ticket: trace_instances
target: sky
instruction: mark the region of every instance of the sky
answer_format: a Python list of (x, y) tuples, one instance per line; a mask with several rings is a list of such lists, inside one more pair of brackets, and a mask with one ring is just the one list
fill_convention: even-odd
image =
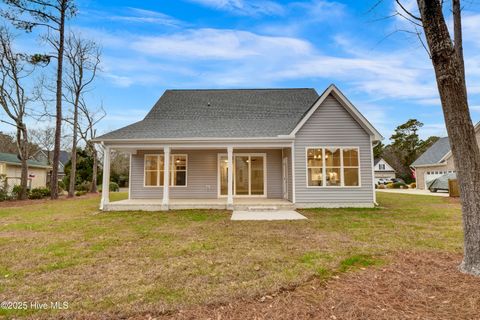
[[(379, 0), (352, 1), (298, 0), (293, 1), (267, 0), (150, 0), (137, 1), (116, 0), (77, 0), (78, 15), (69, 22), (69, 30), (83, 37), (96, 41), (102, 48), (102, 70), (88, 96), (89, 103), (104, 106), (108, 116), (99, 124), (98, 133), (105, 133), (142, 119), (166, 89), (177, 88), (272, 88), (313, 87), (320, 94), (332, 83), (338, 86), (351, 101), (386, 138), (386, 144), (395, 127), (411, 118), (416, 118), (425, 124), (419, 134), (424, 138), (433, 135), (446, 136), (439, 98), (431, 62), (418, 37), (412, 33), (414, 26), (403, 18), (394, 14), (397, 9), (393, 0), (385, 0), (374, 6)], [(463, 1), (464, 46), (470, 109), (474, 123), (480, 119), (480, 6), (473, 1)], [(33, 34), (19, 34), (20, 45), (38, 49), (41, 45)], [(416, 1), (403, 0), (404, 5), (415, 13)], [(0, 123), (0, 131), (7, 131)]]

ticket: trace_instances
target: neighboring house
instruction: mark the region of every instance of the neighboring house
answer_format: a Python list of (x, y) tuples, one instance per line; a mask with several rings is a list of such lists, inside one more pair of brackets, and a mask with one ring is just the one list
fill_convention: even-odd
[(101, 206), (102, 210), (163, 210), (185, 208), (237, 208), (248, 205), (266, 205), (292, 207), (372, 207), (375, 203), (372, 145), (384, 138), (335, 86), (331, 85), (319, 96), (314, 89), (248, 89), (226, 90), (167, 90), (143, 120), (95, 139), (105, 147), (103, 185), (107, 185), (110, 177), (110, 153), (112, 149), (130, 153), (130, 176), (129, 199), (110, 203), (107, 188), (103, 188)]
[[(71, 154), (69, 153), (71, 152), (64, 151), (60, 151), (59, 158), (58, 176), (58, 180), (62, 180), (65, 175), (65, 171), (64, 170), (65, 166), (70, 159)], [(51, 164), (53, 160), (53, 151), (52, 151), (41, 150), (34, 154), (33, 157), (34, 159), (40, 162), (51, 165)]]
[[(427, 189), (426, 186), (428, 182), (441, 176), (448, 173), (454, 173), (456, 169), (454, 163), (450, 145), (448, 137), (442, 137), (428, 149), (416, 160), (412, 163), (411, 167), (415, 169), (416, 184), (418, 189)], [(477, 144), (480, 144), (480, 121), (475, 127), (476, 136), (477, 140)]]
[(383, 158), (375, 158), (374, 161), (374, 171), (375, 181), (377, 184), (379, 179), (392, 179), (396, 177), (396, 173), (393, 167), (388, 164)]
[[(11, 189), (15, 185), (19, 185), (21, 177), (21, 162), (18, 158), (16, 154), (4, 153), (0, 153), (0, 175), (5, 176), (8, 188)], [(50, 166), (44, 164), (44, 163), (33, 160), (28, 160), (28, 172), (29, 176), (28, 181), (28, 187), (31, 188), (45, 187), (47, 180), (47, 175), (51, 168)]]

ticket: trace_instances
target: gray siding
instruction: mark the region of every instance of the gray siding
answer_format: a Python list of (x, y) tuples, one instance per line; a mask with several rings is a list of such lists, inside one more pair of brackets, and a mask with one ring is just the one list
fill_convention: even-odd
[[(178, 150), (172, 149), (171, 154), (188, 154), (187, 181), (187, 187), (170, 187), (170, 199), (177, 199), (188, 198), (195, 199), (200, 199), (217, 198), (218, 190), (218, 176), (217, 161), (219, 153), (226, 153), (226, 151), (218, 150)], [(136, 155), (132, 155), (131, 172), (131, 199), (161, 199), (163, 196), (163, 187), (144, 187), (144, 154), (161, 154), (161, 151), (139, 151)], [(282, 185), (281, 150), (243, 150), (235, 149), (233, 153), (266, 153), (267, 169), (267, 198), (282, 198)]]
[[(372, 204), (374, 201), (372, 174), (372, 148), (369, 135), (332, 95), (330, 95), (296, 134), (295, 145), (295, 169), (296, 203), (313, 203), (339, 205), (368, 204)], [(339, 188), (330, 188), (326, 187), (314, 188), (307, 188), (306, 171), (306, 147), (313, 147), (315, 146), (321, 147), (330, 146), (336, 146), (340, 147), (344, 146), (359, 147), (360, 157), (360, 179), (361, 187)]]

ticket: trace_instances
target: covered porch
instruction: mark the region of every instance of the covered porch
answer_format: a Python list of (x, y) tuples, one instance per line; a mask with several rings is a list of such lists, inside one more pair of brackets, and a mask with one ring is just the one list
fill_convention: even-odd
[(129, 199), (110, 203), (108, 190), (103, 187), (100, 208), (105, 211), (118, 211), (135, 210), (154, 211), (176, 209), (213, 209), (246, 210), (251, 208), (272, 209), (294, 209), (294, 195), (292, 179), (292, 145), (290, 141), (281, 142), (277, 140), (266, 143), (240, 141), (232, 145), (196, 143), (180, 143), (165, 145), (137, 145), (133, 144), (111, 145), (104, 145), (104, 166), (103, 185), (108, 185), (110, 180), (110, 158), (112, 150), (130, 153)]

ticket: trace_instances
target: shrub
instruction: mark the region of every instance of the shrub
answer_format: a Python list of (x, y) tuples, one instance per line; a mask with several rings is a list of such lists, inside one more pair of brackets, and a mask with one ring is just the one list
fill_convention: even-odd
[(407, 184), (400, 182), (396, 182), (394, 183), (393, 184), (393, 188), (396, 189), (402, 189), (407, 186), (405, 185)]
[(88, 192), (86, 191), (77, 191), (75, 194), (75, 196), (82, 196), (86, 194)]
[(89, 181), (83, 181), (83, 182), (76, 186), (76, 190), (79, 191), (83, 191), (88, 192), (91, 188), (91, 182)]
[(394, 187), (394, 183), (391, 182), (391, 183), (386, 184), (386, 188), (389, 189), (393, 189)]
[(61, 192), (62, 192), (66, 189), (64, 181), (60, 180), (59, 182), (58, 180), (58, 191)]
[(386, 186), (383, 184), (379, 185), (378, 184), (378, 189), (386, 189)]
[(114, 182), (110, 182), (109, 186), (109, 190), (112, 192), (118, 192), (119, 190), (119, 186), (118, 184)]
[(47, 197), (49, 197), (51, 192), (50, 193), (50, 189), (46, 188), (35, 188), (31, 190), (29, 196), (30, 199), (41, 199)]
[(410, 184), (409, 187), (410, 188), (415, 189), (416, 187), (416, 183), (414, 182)]
[[(21, 186), (19, 185), (15, 185), (12, 189), (11, 194), (11, 198), (17, 200), (19, 197), (21, 190)], [(29, 191), (27, 188), (27, 197), (29, 197)]]

